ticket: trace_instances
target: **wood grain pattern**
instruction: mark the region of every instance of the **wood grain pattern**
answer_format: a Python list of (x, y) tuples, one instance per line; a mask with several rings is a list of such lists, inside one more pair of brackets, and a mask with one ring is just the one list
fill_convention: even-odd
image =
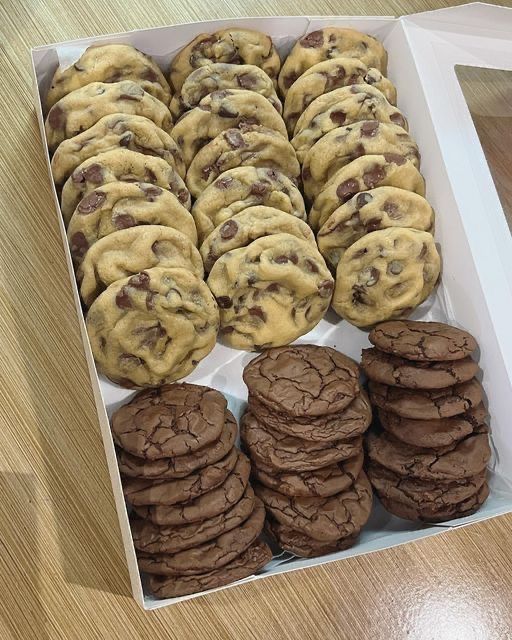
[[(29, 47), (84, 36), (186, 21), (243, 15), (344, 14), (398, 14), (441, 7), (445, 2), (423, 0), (384, 2), (305, 0), (299, 6), (292, 0), (216, 0), (212, 2), (157, 0), (152, 2), (77, 0), (4, 0), (0, 5), (1, 56), (0, 129), (0, 336), (0, 639), (5, 640), (56, 640), (204, 638), (211, 640), (230, 638), (311, 638), (411, 640), (467, 640), (511, 637), (512, 558), (510, 553), (511, 515), (403, 547), (269, 579), (148, 614), (140, 610), (132, 600), (111, 491), (85, 363), (32, 102)], [(501, 170), (504, 177), (509, 169), (508, 159), (503, 155)]]

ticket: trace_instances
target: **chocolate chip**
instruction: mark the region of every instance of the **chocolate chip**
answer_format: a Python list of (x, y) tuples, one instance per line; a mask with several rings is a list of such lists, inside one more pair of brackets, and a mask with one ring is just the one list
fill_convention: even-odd
[(155, 306), (155, 302), (156, 294), (154, 291), (148, 291), (146, 295), (146, 307), (148, 311), (154, 310)]
[(119, 308), (124, 309), (129, 309), (133, 307), (132, 302), (130, 297), (126, 286), (123, 286), (116, 296), (116, 304)]
[(386, 161), (387, 162), (399, 165), (401, 165), (405, 164), (407, 159), (403, 156), (398, 154), (390, 153), (384, 153), (383, 155)]
[(82, 259), (86, 253), (89, 247), (88, 242), (83, 232), (77, 232), (72, 235), (71, 240), (71, 253), (75, 259)]
[(297, 254), (293, 253), (292, 252), (289, 256), (289, 260), (294, 264), (297, 265), (298, 263), (298, 258)]
[(289, 258), (285, 255), (279, 255), (281, 256), (277, 256), (274, 260), (275, 263), (280, 264), (284, 264), (288, 262), (289, 260)]
[(83, 215), (87, 215), (92, 213), (96, 210), (105, 202), (106, 198), (106, 194), (101, 191), (97, 190), (92, 192), (83, 198), (79, 203), (77, 208), (78, 212)]
[(57, 102), (51, 109), (48, 115), (48, 121), (52, 129), (64, 129), (66, 121), (66, 113), (62, 108)]
[(128, 147), (130, 144), (133, 138), (133, 133), (131, 132), (127, 132), (121, 137), (119, 141), (119, 145), (122, 147)]
[(252, 274), (251, 273), (248, 277), (247, 282), (248, 286), (252, 286), (257, 282), (257, 278), (256, 275)]
[(336, 190), (337, 197), (344, 202), (356, 193), (359, 189), (359, 184), (356, 179), (350, 178), (339, 184)]
[(235, 110), (231, 110), (227, 107), (223, 105), (219, 108), (218, 113), (219, 117), (230, 118), (234, 118), (238, 117), (239, 113)]
[(224, 137), (227, 142), (232, 148), (237, 149), (242, 148), (247, 146), (247, 145), (239, 131), (235, 129), (230, 129), (224, 132)]
[(318, 30), (310, 33), (304, 37), (300, 41), (300, 45), (305, 48), (320, 48), (323, 44), (324, 39), (324, 35), (322, 30)]
[(246, 130), (246, 128), (250, 128), (254, 125), (259, 125), (260, 123), (259, 119), (254, 116), (243, 116), (239, 119), (239, 123), (238, 127), (243, 130)]
[(129, 214), (118, 214), (112, 218), (112, 222), (116, 229), (120, 230), (129, 228), (137, 225), (136, 220)]
[(82, 171), (82, 177), (84, 181), (90, 182), (94, 184), (102, 184), (103, 180), (103, 168), (98, 164), (94, 163)]
[(392, 201), (393, 200), (386, 200), (382, 207), (383, 211), (385, 211), (392, 219), (396, 219), (401, 217), (400, 213), (397, 214), (399, 208), (397, 203)]
[(403, 265), (398, 261), (394, 260), (389, 263), (387, 270), (390, 274), (394, 275), (398, 275), (402, 272), (403, 268)]
[(237, 83), (241, 88), (246, 89), (251, 89), (256, 83), (256, 78), (248, 73), (244, 73), (237, 76)]
[(280, 285), (279, 284), (274, 282), (274, 283), (269, 284), (266, 288), (267, 291), (271, 292), (275, 292), (279, 291), (280, 287)]
[(352, 258), (355, 259), (360, 258), (366, 254), (367, 254), (368, 250), (367, 248), (362, 248), (364, 249), (360, 249), (353, 254)]
[(131, 369), (135, 367), (139, 366), (143, 364), (143, 360), (138, 357), (131, 354), (124, 353), (119, 356), (119, 364), (124, 368), (129, 368)]
[(150, 284), (150, 277), (148, 273), (143, 271), (137, 274), (136, 274), (129, 279), (128, 284), (133, 287), (139, 289), (148, 289)]
[(189, 193), (186, 189), (181, 189), (176, 195), (180, 203), (184, 204), (188, 202), (189, 197)]
[(309, 270), (314, 273), (318, 273), (319, 271), (318, 267), (317, 266), (312, 260), (308, 259), (306, 259), (305, 262), (308, 267)]
[(357, 195), (356, 202), (358, 209), (360, 209), (373, 200), (373, 196), (369, 193), (365, 192), (362, 192)]
[(228, 176), (229, 177), (222, 177), (218, 179), (214, 182), (214, 186), (218, 189), (222, 190), (226, 189), (230, 187), (234, 181), (234, 179)]
[(396, 112), (390, 115), (390, 121), (405, 129), (406, 125), (405, 119), (400, 112)]
[(384, 178), (386, 174), (384, 168), (378, 165), (374, 165), (374, 167), (368, 171), (363, 174), (363, 180), (367, 188), (371, 189), (378, 185)]
[(250, 195), (262, 196), (266, 194), (270, 189), (270, 185), (266, 183), (259, 181), (254, 183), (253, 183), (250, 189)]
[(234, 327), (232, 326), (224, 326), (226, 327), (222, 327), (220, 331), (221, 334), (230, 334), (234, 331)]
[(366, 286), (371, 287), (369, 286), (374, 286), (378, 281), (380, 277), (380, 273), (379, 270), (374, 267), (370, 267), (369, 274), (366, 282)]
[(377, 217), (373, 218), (372, 218), (366, 222), (365, 227), (367, 232), (372, 232), (381, 228), (381, 219)]
[(154, 69), (148, 67), (141, 73), (141, 78), (149, 82), (158, 82), (158, 76)]
[(232, 307), (233, 301), (232, 303), (232, 299), (227, 296), (220, 296), (216, 298), (218, 306), (223, 309), (227, 309)]
[(145, 194), (146, 198), (149, 202), (153, 202), (158, 196), (162, 194), (163, 190), (157, 186), (140, 184), (139, 187), (141, 191)]
[(254, 316), (260, 318), (261, 320), (265, 322), (266, 320), (266, 315), (262, 309), (261, 307), (257, 306), (249, 308), (248, 309), (248, 313), (252, 316)]
[(338, 125), (338, 126), (342, 126), (345, 122), (346, 118), (346, 113), (340, 110), (336, 110), (338, 111), (332, 111), (329, 116), (332, 122)]
[(318, 285), (318, 290), (320, 297), (325, 298), (330, 297), (332, 293), (334, 286), (334, 284), (332, 280), (325, 280)]
[(375, 137), (377, 134), (380, 125), (379, 121), (366, 121), (361, 125), (360, 130), (361, 137)]
[(233, 220), (228, 220), (221, 226), (220, 231), (220, 235), (223, 240), (231, 239), (237, 234), (238, 228), (237, 223)]
[(299, 76), (298, 72), (293, 72), (284, 77), (284, 84), (286, 88), (287, 88), (291, 87), (294, 82), (296, 81)]

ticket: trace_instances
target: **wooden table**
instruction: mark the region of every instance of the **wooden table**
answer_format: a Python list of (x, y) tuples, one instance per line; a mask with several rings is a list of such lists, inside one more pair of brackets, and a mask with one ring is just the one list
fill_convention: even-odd
[[(259, 0), (246, 4), (243, 0), (123, 2), (119, 0), (4, 1), (0, 6), (1, 59), (0, 124), (0, 247), (1, 405), (0, 452), (0, 639), (5, 640), (122, 640), (176, 638), (242, 638), (430, 640), (469, 640), (512, 637), (512, 555), (510, 551), (512, 515), (379, 553), (269, 579), (148, 614), (139, 609), (130, 597), (127, 571), (92, 397), (33, 107), (29, 58), (30, 46), (86, 36), (185, 21), (253, 14), (394, 14), (437, 8), (444, 2), (417, 0), (410, 2), (333, 2), (326, 0)], [(480, 115), (492, 116), (500, 92), (484, 89), (467, 76), (468, 91), (476, 96)], [(491, 151), (507, 128), (484, 117)], [(501, 175), (510, 166), (502, 145)]]

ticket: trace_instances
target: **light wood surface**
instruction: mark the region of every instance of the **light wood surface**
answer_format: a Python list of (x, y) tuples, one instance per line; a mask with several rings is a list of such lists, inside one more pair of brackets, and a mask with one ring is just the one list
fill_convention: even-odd
[[(443, 2), (416, 0), (412, 2), (337, 2), (325, 0), (268, 0), (154, 1), (90, 0), (4, 0), (0, 5), (0, 114), (0, 366), (0, 639), (5, 640), (121, 640), (183, 638), (223, 639), (227, 638), (469, 640), (512, 637), (512, 555), (510, 551), (512, 515), (401, 547), (300, 572), (279, 576), (148, 614), (139, 609), (129, 595), (128, 576), (91, 392), (33, 107), (29, 50), (30, 46), (91, 35), (186, 21), (243, 15), (344, 14), (398, 14), (441, 7)], [(494, 114), (496, 92), (483, 90), (472, 76), (468, 91), (486, 105), (478, 119)], [(504, 146), (495, 152), (503, 160), (499, 167), (502, 183), (511, 169)], [(499, 139), (495, 134), (489, 148), (495, 148)]]

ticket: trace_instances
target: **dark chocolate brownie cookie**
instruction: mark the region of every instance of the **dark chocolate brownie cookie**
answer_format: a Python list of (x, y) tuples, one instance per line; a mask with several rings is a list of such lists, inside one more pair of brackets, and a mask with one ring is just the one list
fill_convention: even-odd
[(343, 550), (351, 547), (357, 539), (358, 534), (351, 535), (329, 543), (321, 542), (301, 532), (286, 526), (271, 518), (266, 522), (266, 530), (270, 537), (278, 543), (280, 547), (300, 557), (311, 558)]

